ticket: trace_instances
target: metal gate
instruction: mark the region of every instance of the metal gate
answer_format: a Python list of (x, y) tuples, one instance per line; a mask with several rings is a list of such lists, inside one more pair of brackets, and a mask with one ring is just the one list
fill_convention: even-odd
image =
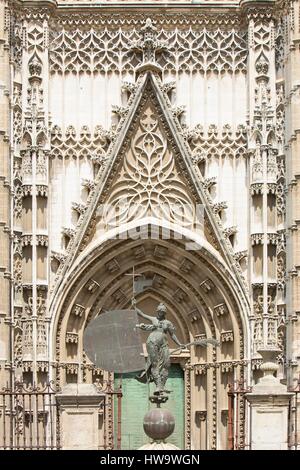
[(250, 449), (251, 436), (247, 432), (246, 423), (249, 423), (249, 430), (251, 427), (249, 421), (251, 415), (250, 410), (250, 405), (246, 399), (245, 394), (251, 392), (251, 387), (247, 387), (244, 381), (234, 381), (228, 388), (228, 441), (227, 450), (243, 450)]
[(48, 383), (45, 387), (29, 386), (17, 381), (12, 388), (8, 387), (4, 388), (0, 393), (0, 449), (27, 450), (25, 449), (42, 450), (60, 449), (60, 411), (56, 399), (57, 390), (54, 389), (52, 383)]

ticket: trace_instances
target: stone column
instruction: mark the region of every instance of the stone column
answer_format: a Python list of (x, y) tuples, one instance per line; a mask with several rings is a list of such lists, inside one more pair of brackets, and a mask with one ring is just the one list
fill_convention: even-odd
[(11, 89), (10, 84), (9, 25), (9, 18), (8, 1), (4, 0), (0, 0), (0, 111), (0, 214), (0, 316), (0, 383), (5, 384), (9, 381), (11, 366), (11, 351), (10, 347), (11, 327), (12, 322), (11, 313), (11, 265), (10, 261), (11, 243), (11, 190), (10, 181), (11, 177), (10, 158), (10, 95)]
[(104, 425), (101, 404), (105, 402), (105, 394), (99, 392), (96, 386), (92, 384), (67, 384), (57, 396), (57, 400), (61, 411), (61, 445), (63, 450), (99, 450), (104, 440)]
[(263, 363), (261, 367), (264, 375), (254, 387), (251, 393), (246, 394), (247, 399), (251, 405), (250, 411), (251, 415), (251, 428), (250, 432), (251, 440), (251, 450), (286, 450), (288, 446), (288, 406), (292, 393), (288, 393), (285, 385), (281, 384), (278, 378), (273, 375), (278, 369), (275, 359), (280, 350), (264, 350), (260, 349), (258, 352), (263, 358)]
[(287, 235), (286, 248), (287, 259), (286, 264), (286, 292), (287, 304), (286, 327), (287, 331), (286, 338), (287, 379), (290, 386), (296, 385), (296, 381), (300, 371), (299, 350), (300, 320), (300, 253), (299, 249), (300, 243), (300, 161), (299, 157), (300, 147), (300, 135), (299, 131), (300, 125), (300, 60), (299, 53), (300, 31), (300, 4), (299, 0), (290, 1), (284, 17), (286, 34), (284, 65), (285, 98), (284, 102), (285, 110), (285, 136), (286, 158), (286, 183), (287, 187), (286, 202)]

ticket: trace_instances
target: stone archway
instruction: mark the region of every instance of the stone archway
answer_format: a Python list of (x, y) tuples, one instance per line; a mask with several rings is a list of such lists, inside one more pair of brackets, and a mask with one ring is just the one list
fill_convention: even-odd
[(180, 339), (186, 343), (197, 337), (213, 337), (221, 341), (221, 348), (192, 348), (191, 353), (173, 356), (173, 361), (180, 363), (184, 370), (185, 388), (185, 447), (197, 449), (226, 448), (227, 432), (227, 385), (235, 379), (244, 379), (249, 361), (248, 341), (249, 335), (246, 325), (247, 312), (239, 287), (227, 266), (206, 241), (199, 250), (191, 251), (186, 250), (187, 238), (172, 232), (168, 240), (161, 237), (144, 239), (107, 239), (93, 246), (78, 259), (75, 267), (64, 281), (60, 302), (57, 302), (56, 319), (52, 326), (52, 342), (56, 367), (55, 375), (58, 383), (82, 382), (91, 383), (97, 378), (103, 378), (102, 373), (91, 365), (83, 352), (82, 339), (84, 328), (91, 319), (105, 310), (129, 308), (132, 284), (128, 274), (134, 266), (136, 271), (152, 281), (152, 286), (137, 296), (138, 304), (163, 301), (167, 306), (170, 318), (175, 325)]

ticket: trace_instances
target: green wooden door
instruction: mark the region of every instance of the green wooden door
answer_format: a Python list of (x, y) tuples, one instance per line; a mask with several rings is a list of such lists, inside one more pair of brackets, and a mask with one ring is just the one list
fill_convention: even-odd
[[(149, 441), (143, 430), (143, 419), (145, 414), (149, 409), (155, 406), (149, 403), (148, 396), (154, 391), (154, 384), (146, 385), (139, 382), (135, 379), (135, 372), (128, 374), (123, 374), (122, 383), (123, 398), (122, 399), (122, 449), (128, 450), (137, 449)], [(169, 399), (167, 403), (161, 406), (169, 409), (175, 417), (175, 431), (168, 441), (172, 443), (181, 449), (184, 449), (184, 386), (183, 371), (179, 365), (173, 364), (170, 369), (170, 373), (167, 383), (167, 389), (172, 391), (169, 395)], [(117, 436), (117, 401), (115, 398), (115, 447)], [(116, 389), (119, 384), (119, 378), (116, 373), (115, 382)]]

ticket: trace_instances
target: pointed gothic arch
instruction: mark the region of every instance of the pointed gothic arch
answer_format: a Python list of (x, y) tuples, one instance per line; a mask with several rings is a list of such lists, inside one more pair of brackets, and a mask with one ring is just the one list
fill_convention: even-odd
[[(191, 151), (183, 136), (184, 132), (178, 120), (172, 111), (171, 105), (166, 94), (162, 90), (162, 84), (159, 78), (151, 73), (147, 73), (139, 78), (133, 94), (125, 111), (121, 115), (115, 138), (111, 143), (88, 198), (87, 204), (83, 209), (75, 229), (66, 229), (70, 239), (65, 258), (61, 264), (57, 273), (50, 302), (50, 309), (54, 308), (55, 303), (61, 292), (62, 281), (70, 270), (81, 251), (97, 237), (97, 229), (99, 208), (106, 204), (112, 204), (114, 209), (121, 199), (120, 195), (121, 189), (130, 193), (129, 209), (137, 194), (145, 192), (147, 200), (152, 201), (153, 184), (150, 192), (145, 181), (141, 182), (141, 177), (135, 178), (133, 168), (129, 168), (132, 163), (127, 155), (133, 152), (136, 166), (139, 159), (139, 140), (142, 132), (156, 141), (155, 153), (150, 154), (154, 162), (146, 179), (151, 180), (153, 169), (158, 180), (154, 184), (160, 187), (156, 190), (157, 194), (169, 192), (174, 202), (179, 201), (181, 206), (188, 205), (194, 217), (194, 211), (193, 206), (203, 206), (205, 210), (205, 224), (206, 238), (220, 253), (233, 272), (243, 292), (244, 297), (248, 297), (247, 287), (239, 265), (234, 256), (232, 246), (225, 232), (198, 167), (197, 161), (191, 161)], [(139, 214), (131, 214), (127, 211), (121, 224), (129, 222), (135, 217), (154, 216), (152, 207), (150, 212)], [(105, 221), (104, 229), (110, 228), (110, 219), (106, 216)], [(146, 164), (142, 161), (142, 167), (137, 165), (136, 170), (142, 173)], [(122, 189), (118, 185), (118, 178), (125, 179)], [(145, 125), (141, 124), (146, 113), (148, 120)], [(168, 221), (176, 224), (177, 220), (169, 216)], [(156, 201), (156, 207), (162, 206), (159, 197)], [(188, 220), (192, 229), (196, 220)], [(134, 195), (130, 194), (131, 188), (135, 188)], [(161, 174), (167, 184), (162, 184)], [(139, 198), (136, 203), (137, 208), (141, 202)], [(144, 149), (147, 159), (150, 157)]]
[[(217, 447), (226, 443), (226, 428), (224, 414), (227, 407), (227, 384), (237, 378), (244, 378), (249, 366), (249, 332), (246, 320), (248, 313), (239, 288), (230, 270), (217, 252), (203, 239), (199, 236), (171, 230), (169, 240), (158, 237), (154, 239), (132, 239), (123, 237), (113, 238), (111, 233), (107, 233), (104, 238), (91, 246), (82, 253), (65, 281), (65, 290), (51, 326), (52, 352), (51, 360), (56, 364), (56, 380), (60, 385), (72, 381), (92, 382), (98, 372), (85, 356), (82, 344), (83, 331), (89, 321), (103, 311), (119, 308), (123, 309), (130, 308), (131, 282), (127, 275), (134, 265), (137, 272), (152, 280), (152, 287), (136, 297), (139, 304), (151, 299), (157, 302), (164, 301), (181, 340), (187, 342), (197, 337), (215, 337), (222, 343), (220, 350), (211, 348), (192, 351), (186, 355), (173, 357), (173, 361), (180, 363), (185, 368), (186, 410), (185, 441), (187, 445), (196, 448), (203, 446), (199, 440), (199, 410), (207, 416), (206, 439)], [(186, 251), (186, 243), (197, 242), (201, 250)], [(148, 220), (141, 224), (149, 228), (151, 225)], [(135, 226), (141, 228), (140, 221), (135, 221)], [(191, 392), (189, 384), (190, 380), (194, 385)], [(151, 223), (156, 224), (152, 218)]]
[[(67, 382), (90, 382), (99, 374), (83, 352), (83, 331), (88, 322), (102, 311), (130, 307), (130, 283), (127, 275), (133, 267), (153, 283), (143, 296), (137, 298), (138, 303), (151, 298), (166, 303), (180, 339), (187, 342), (198, 336), (218, 338), (223, 346), (219, 349), (193, 350), (184, 357), (174, 357), (185, 369), (185, 434), (186, 448), (226, 448), (226, 436), (227, 384), (237, 378), (243, 380), (248, 373), (250, 362), (249, 301), (245, 280), (233, 251), (229, 236), (224, 230), (216, 208), (205, 185), (196, 159), (192, 159), (190, 148), (183, 137), (184, 133), (158, 77), (149, 72), (139, 77), (126, 110), (119, 110), (120, 120), (116, 137), (111, 143), (89, 195), (86, 206), (78, 208), (79, 217), (76, 229), (65, 230), (70, 242), (57, 272), (50, 303), (52, 321), (50, 329), (51, 359), (56, 365), (55, 379), (61, 385)], [(142, 239), (131, 235), (133, 230), (147, 231), (155, 226), (156, 236)], [(195, 208), (199, 205), (204, 206), (203, 219), (199, 218)], [(196, 244), (197, 250), (186, 249), (188, 244)], [(165, 202), (169, 210), (161, 208)], [(116, 211), (111, 218), (111, 208)], [(163, 237), (167, 229), (169, 237)], [(124, 199), (129, 199), (123, 207)]]

